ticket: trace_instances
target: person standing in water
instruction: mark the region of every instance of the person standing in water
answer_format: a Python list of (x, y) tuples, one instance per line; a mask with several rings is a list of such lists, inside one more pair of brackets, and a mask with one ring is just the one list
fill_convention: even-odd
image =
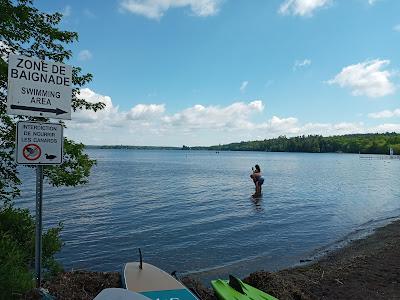
[(251, 196), (256, 197), (261, 196), (262, 185), (264, 181), (264, 179), (262, 176), (261, 170), (259, 165), (257, 163), (254, 168), (252, 166), (252, 169), (253, 173), (249, 176), (252, 178), (255, 185), (255, 193)]

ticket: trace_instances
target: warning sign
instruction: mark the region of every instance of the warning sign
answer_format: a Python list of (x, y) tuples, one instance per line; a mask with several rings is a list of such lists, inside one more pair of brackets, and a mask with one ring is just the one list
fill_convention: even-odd
[(16, 142), (17, 146), (16, 161), (19, 164), (34, 164), (53, 165), (62, 163), (63, 155), (63, 129), (61, 124), (30, 122), (21, 121), (17, 123), (17, 129)]
[(34, 161), (41, 157), (41, 149), (38, 145), (34, 144), (27, 144), (23, 149), (23, 155), (27, 160)]

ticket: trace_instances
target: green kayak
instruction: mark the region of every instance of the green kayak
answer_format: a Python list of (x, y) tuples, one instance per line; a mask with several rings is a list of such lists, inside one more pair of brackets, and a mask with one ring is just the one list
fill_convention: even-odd
[(241, 280), (235, 277), (230, 275), (229, 280), (219, 280), (221, 279), (211, 281), (211, 284), (217, 295), (219, 299), (226, 300), (278, 300), (278, 299), (262, 291), (242, 282)]

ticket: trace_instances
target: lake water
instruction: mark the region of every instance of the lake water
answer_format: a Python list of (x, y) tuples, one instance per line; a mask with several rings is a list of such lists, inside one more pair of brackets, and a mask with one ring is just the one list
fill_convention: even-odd
[[(203, 278), (213, 278), (230, 273), (242, 276), (261, 269), (272, 270), (290, 266), (315, 253), (315, 249), (320, 249), (354, 233), (367, 230), (400, 215), (400, 160), (361, 160), (358, 155), (342, 154), (273, 153), (253, 152), (171, 151), (109, 150), (94, 149), (87, 152), (99, 162), (92, 172), (89, 185), (70, 188), (55, 188), (44, 185), (43, 217), (44, 227), (52, 226), (61, 221), (65, 224), (62, 237), (66, 244), (58, 257), (67, 270), (82, 268), (101, 271), (121, 270), (124, 263), (138, 260), (138, 247), (142, 249), (144, 260), (160, 267), (169, 272), (176, 270), (182, 274), (196, 273)], [(25, 181), (22, 187), (22, 197), (16, 200), (19, 206), (31, 208), (34, 212), (35, 194), (34, 187), (35, 169), (20, 168)], [(254, 190), (254, 185), (249, 177), (252, 165), (259, 163), (265, 176), (262, 198), (256, 201), (250, 197)]]

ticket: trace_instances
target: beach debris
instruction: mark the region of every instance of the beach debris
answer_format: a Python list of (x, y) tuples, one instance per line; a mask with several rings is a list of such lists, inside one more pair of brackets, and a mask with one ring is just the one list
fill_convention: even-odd
[(335, 281), (342, 285), (343, 285), (345, 284), (338, 279), (335, 279)]

